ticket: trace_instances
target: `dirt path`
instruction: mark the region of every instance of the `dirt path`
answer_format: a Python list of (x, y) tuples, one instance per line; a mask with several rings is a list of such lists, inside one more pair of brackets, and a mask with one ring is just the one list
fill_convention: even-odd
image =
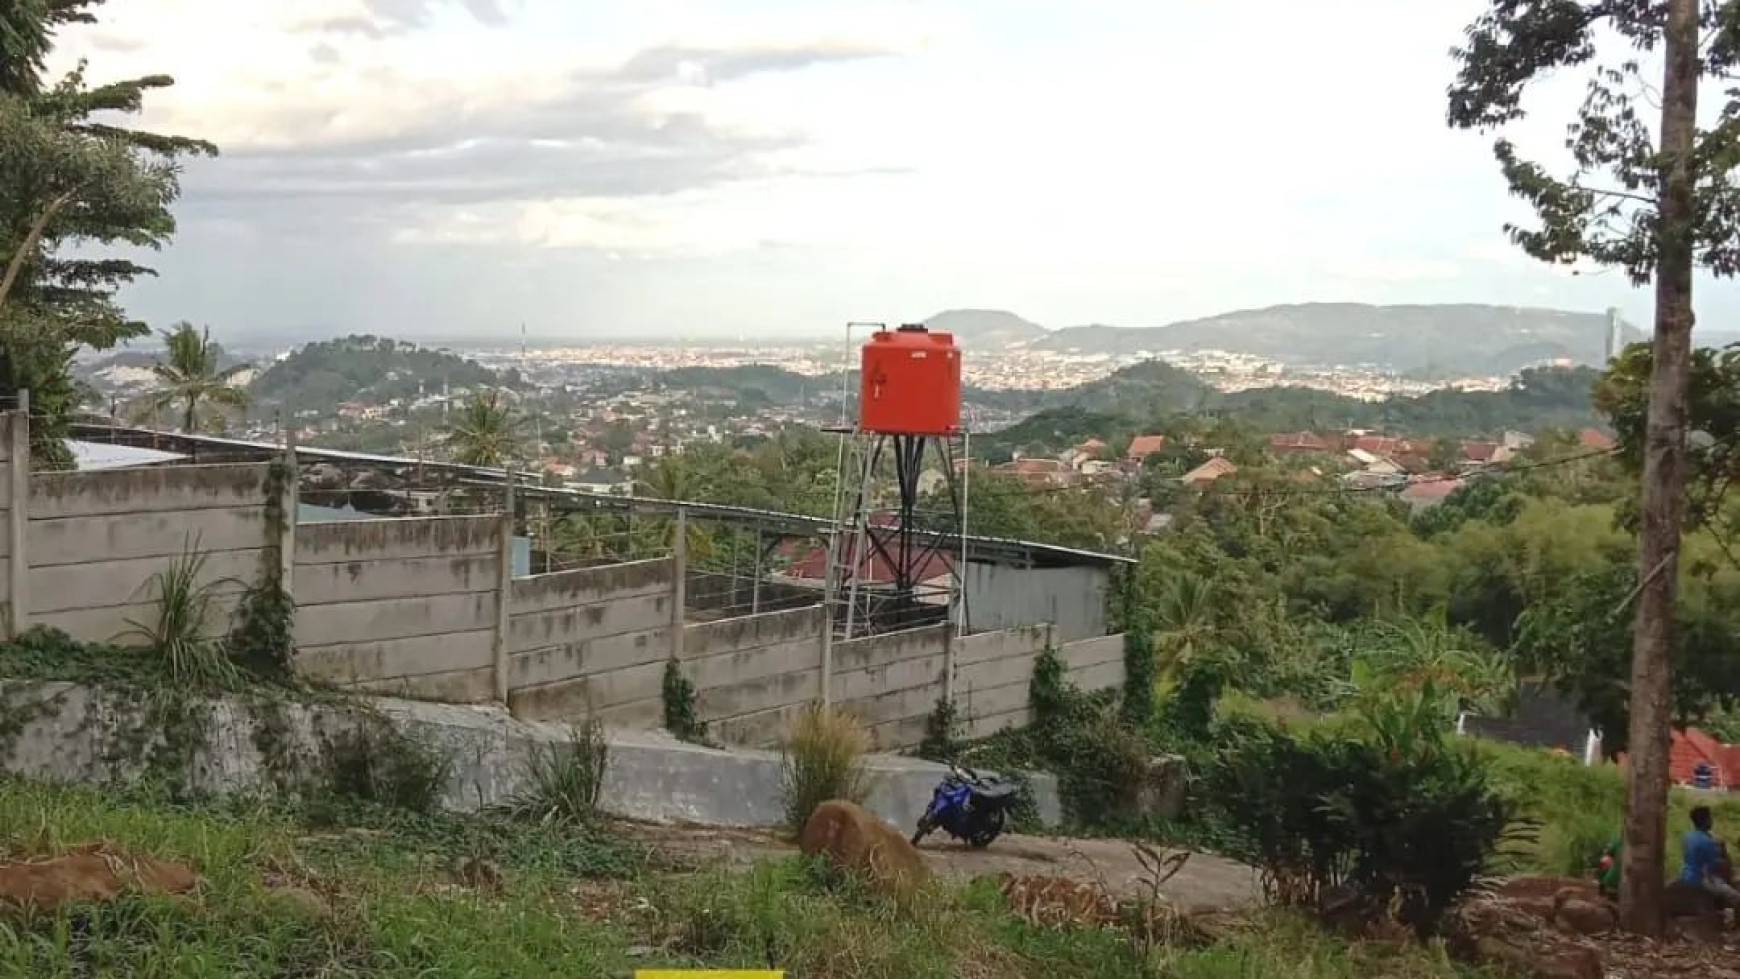
[[(974, 851), (952, 841), (929, 839), (920, 849), (935, 870), (944, 875), (961, 881), (1004, 873), (1055, 876), (1104, 884), (1118, 897), (1137, 897), (1143, 892), (1142, 869), (1129, 845), (1118, 840), (1053, 838), (1013, 835), (1003, 837), (986, 850)], [(720, 861), (742, 864), (788, 855), (796, 848), (773, 835), (757, 831), (631, 824), (621, 827), (628, 836), (653, 848), (660, 857), (679, 862), (710, 863)], [(1162, 887), (1161, 893), (1185, 910), (1215, 910), (1254, 904), (1259, 896), (1251, 869), (1228, 859), (1195, 853), (1178, 873)]]

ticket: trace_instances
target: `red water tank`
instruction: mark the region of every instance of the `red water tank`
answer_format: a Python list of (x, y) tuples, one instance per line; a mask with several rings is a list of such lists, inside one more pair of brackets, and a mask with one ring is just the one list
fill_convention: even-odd
[(880, 330), (861, 348), (860, 429), (873, 432), (908, 435), (948, 435), (960, 430), (961, 400), (961, 356), (950, 333), (934, 333), (919, 325), (907, 325), (894, 331)]

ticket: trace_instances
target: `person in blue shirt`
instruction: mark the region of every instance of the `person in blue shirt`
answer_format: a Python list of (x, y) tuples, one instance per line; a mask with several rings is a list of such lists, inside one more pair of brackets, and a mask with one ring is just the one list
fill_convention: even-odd
[(1724, 851), (1713, 835), (1713, 815), (1710, 807), (1698, 806), (1689, 813), (1693, 828), (1683, 837), (1683, 863), (1680, 876), (1682, 882), (1698, 886), (1715, 897), (1722, 907), (1740, 909), (1740, 892), (1718, 872)]

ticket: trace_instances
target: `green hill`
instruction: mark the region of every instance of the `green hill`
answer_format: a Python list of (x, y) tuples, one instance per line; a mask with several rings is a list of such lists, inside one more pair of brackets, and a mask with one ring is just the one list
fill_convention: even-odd
[(307, 344), (266, 368), (250, 385), (249, 392), (258, 401), (327, 408), (349, 401), (381, 404), (396, 398), (416, 398), (420, 390), (433, 395), (445, 387), (459, 388), (502, 383), (497, 374), (478, 364), (445, 351), (423, 348), (408, 342), (366, 334)]

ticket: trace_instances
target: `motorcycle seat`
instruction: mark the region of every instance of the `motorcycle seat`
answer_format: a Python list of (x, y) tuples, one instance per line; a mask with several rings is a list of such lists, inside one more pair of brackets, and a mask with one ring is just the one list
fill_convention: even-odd
[(1006, 798), (1015, 794), (1017, 790), (1016, 786), (1005, 783), (999, 783), (975, 788), (975, 794), (987, 799), (996, 800)]

